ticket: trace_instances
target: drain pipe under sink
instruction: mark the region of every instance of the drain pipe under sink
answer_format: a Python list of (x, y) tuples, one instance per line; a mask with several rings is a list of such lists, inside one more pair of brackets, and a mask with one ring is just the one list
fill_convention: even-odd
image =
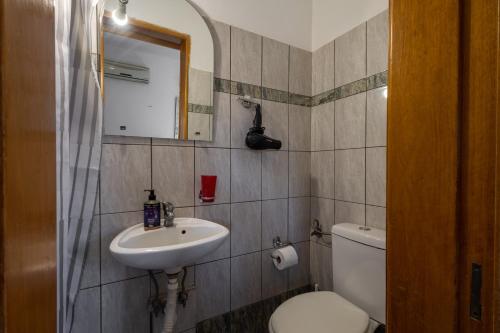
[(172, 274), (167, 273), (168, 279), (165, 315), (164, 320), (164, 324), (163, 328), (162, 333), (173, 333), (176, 320), (177, 295), (178, 285), (178, 273)]

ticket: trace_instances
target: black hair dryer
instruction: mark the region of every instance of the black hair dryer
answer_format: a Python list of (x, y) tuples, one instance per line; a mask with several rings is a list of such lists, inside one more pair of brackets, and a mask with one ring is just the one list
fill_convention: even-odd
[(282, 144), (280, 140), (273, 139), (265, 135), (264, 136), (265, 127), (262, 127), (262, 118), (261, 105), (257, 103), (252, 102), (249, 97), (245, 96), (245, 98), (241, 98), (242, 103), (244, 107), (249, 108), (254, 105), (256, 113), (253, 123), (253, 127), (250, 128), (245, 141), (247, 146), (251, 149), (257, 150), (274, 149), (278, 150), (281, 149)]

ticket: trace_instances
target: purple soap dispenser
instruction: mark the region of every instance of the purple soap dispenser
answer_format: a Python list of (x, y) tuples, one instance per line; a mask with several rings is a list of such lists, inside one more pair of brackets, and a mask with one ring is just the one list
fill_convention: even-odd
[(144, 230), (151, 230), (159, 228), (161, 225), (161, 205), (160, 201), (156, 200), (156, 197), (154, 189), (146, 190), (144, 191), (149, 193), (148, 200), (144, 204)]

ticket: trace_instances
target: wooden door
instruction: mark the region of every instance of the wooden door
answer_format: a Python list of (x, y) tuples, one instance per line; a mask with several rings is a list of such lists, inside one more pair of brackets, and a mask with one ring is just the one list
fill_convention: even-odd
[(1, 97), (1, 165), (0, 182), (1, 186), (0, 245), (1, 298), (0, 307), (0, 332), (13, 333), (35, 332), (40, 333), (56, 333), (56, 304), (56, 137), (55, 126), (54, 1), (44, 0), (0, 0), (1, 76), (0, 85)]
[[(453, 333), (458, 332), (500, 332), (499, 304), (500, 269), (499, 265), (500, 227), (498, 222), (500, 173), (498, 158), (499, 152), (499, 53), (498, 46), (499, 0), (446, 0), (426, 2), (415, 0), (391, 0), (391, 38), (389, 76), (388, 133), (388, 256), (387, 261), (388, 331), (396, 333), (427, 332)], [(479, 273), (480, 284), (473, 284), (473, 263)]]
[[(460, 304), (458, 319), (460, 332), (500, 332), (500, 327), (495, 325), (495, 319), (499, 319), (495, 307), (494, 290), (499, 277), (495, 270), (500, 259), (495, 251), (495, 240), (499, 240), (495, 205), (498, 188), (498, 160), (497, 151), (499, 142), (498, 109), (499, 85), (498, 87), (499, 33), (498, 0), (463, 0), (462, 5), (462, 53), (461, 92), (462, 96), (460, 148), (460, 182), (458, 223), (460, 232), (458, 252), (460, 256), (459, 286)], [(472, 264), (480, 269), (481, 280), (476, 309), (470, 307), (474, 300), (471, 292)]]

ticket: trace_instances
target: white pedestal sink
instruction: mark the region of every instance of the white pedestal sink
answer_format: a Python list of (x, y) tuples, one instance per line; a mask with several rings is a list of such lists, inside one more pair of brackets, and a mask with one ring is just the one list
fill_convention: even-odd
[(163, 331), (167, 333), (173, 332), (173, 328), (175, 324), (175, 317), (177, 298), (177, 274), (181, 271), (182, 267), (193, 264), (198, 260), (217, 249), (228, 235), (229, 231), (226, 227), (209, 221), (193, 218), (175, 218), (174, 226), (145, 231), (142, 222), (123, 231), (114, 238), (110, 245), (110, 251), (115, 258), (125, 265), (142, 269), (151, 270), (162, 269), (168, 274), (168, 285), (167, 306)]

